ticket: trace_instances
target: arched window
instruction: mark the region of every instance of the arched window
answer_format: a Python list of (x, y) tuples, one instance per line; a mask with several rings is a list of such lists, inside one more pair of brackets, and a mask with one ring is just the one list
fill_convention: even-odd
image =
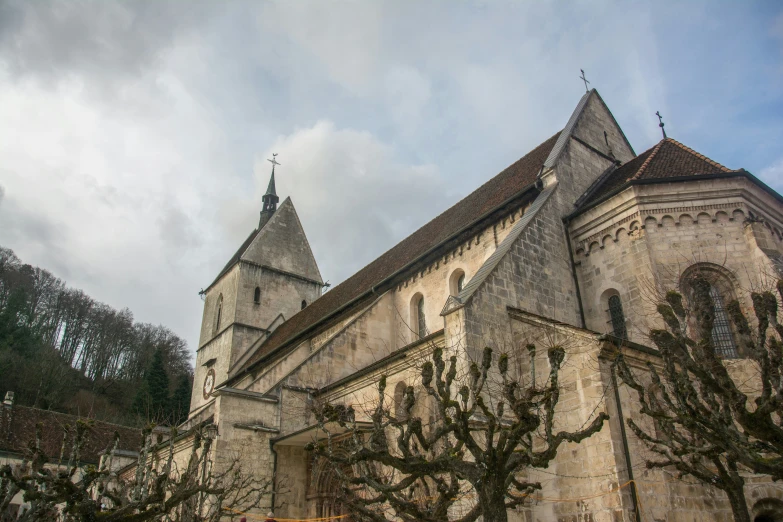
[(714, 317), (711, 338), (717, 356), (724, 358), (737, 358), (739, 355), (733, 329), (726, 310), (726, 304), (734, 299), (733, 286), (732, 282), (733, 276), (729, 271), (722, 267), (708, 263), (700, 263), (687, 268), (682, 277), (682, 282), (688, 292), (692, 291), (694, 282), (698, 280), (705, 281), (709, 286), (709, 295), (713, 303)]
[(411, 304), (411, 320), (410, 327), (414, 332), (418, 338), (424, 338), (427, 334), (425, 315), (424, 299), (421, 293), (416, 293), (412, 299)]
[(405, 382), (401, 381), (395, 386), (394, 395), (394, 407), (395, 417), (399, 420), (406, 420), (407, 414), (404, 408), (404, 400), (405, 392), (407, 388)]
[(219, 330), (221, 323), (222, 309), (223, 301), (223, 297), (221, 293), (218, 298), (217, 306), (216, 311), (216, 317), (214, 329), (215, 333)]
[(306, 300), (302, 300), (301, 303), (301, 307), (302, 311), (307, 305), (307, 301)]
[(626, 339), (627, 337), (627, 332), (625, 324), (625, 319), (621, 301), (619, 296), (615, 294), (609, 297), (608, 302), (608, 308), (612, 330), (612, 335), (619, 338)]
[(717, 356), (725, 358), (738, 358), (737, 349), (732, 332), (730, 323), (724, 305), (722, 297), (717, 289), (715, 285), (710, 285), (710, 295), (714, 304), (714, 320), (711, 335), (712, 340)]
[(466, 279), (465, 272), (461, 269), (456, 269), (452, 274), (449, 279), (449, 287), (450, 295), (457, 295), (461, 292), (464, 287)]
[(261, 291), (260, 287), (256, 287), (254, 293), (254, 302), (258, 304), (259, 302), (260, 304), (261, 296)]

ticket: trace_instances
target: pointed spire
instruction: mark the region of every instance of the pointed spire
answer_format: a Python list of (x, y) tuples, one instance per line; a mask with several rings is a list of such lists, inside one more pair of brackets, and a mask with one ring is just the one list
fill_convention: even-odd
[(273, 158), (266, 160), (273, 164), (273, 166), (271, 175), (267, 190), (262, 199), (263, 201), (263, 207), (260, 214), (259, 229), (260, 230), (276, 210), (276, 207), (279, 199), (276, 193), (275, 178), (275, 166), (280, 165), (276, 160), (277, 153), (273, 153)]
[(275, 178), (274, 167), (273, 168), (272, 173), (270, 179), (267, 190), (266, 191), (265, 196), (272, 195), (272, 196), (276, 196)]

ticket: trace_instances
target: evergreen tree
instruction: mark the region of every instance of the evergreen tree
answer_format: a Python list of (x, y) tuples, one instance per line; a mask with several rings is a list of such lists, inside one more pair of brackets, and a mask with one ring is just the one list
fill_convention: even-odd
[(148, 389), (149, 396), (150, 410), (154, 420), (162, 421), (169, 410), (169, 380), (164, 366), (162, 349), (158, 348), (154, 353), (151, 364), (145, 378)]
[(186, 374), (182, 374), (180, 378), (171, 400), (171, 404), (173, 423), (176, 425), (182, 422), (187, 418), (191, 397), (191, 384), (189, 376)]

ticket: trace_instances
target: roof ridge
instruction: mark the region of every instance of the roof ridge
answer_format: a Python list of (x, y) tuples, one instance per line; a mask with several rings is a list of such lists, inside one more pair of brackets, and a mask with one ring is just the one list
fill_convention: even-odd
[(692, 149), (688, 147), (676, 140), (672, 138), (667, 138), (663, 141), (669, 141), (675, 145), (679, 147), (685, 151), (707, 162), (713, 166), (719, 168), (725, 172), (731, 172), (732, 170), (719, 163)]
[(666, 141), (665, 139), (659, 142), (654, 148), (650, 154), (632, 177), (628, 179), (628, 182), (635, 180), (640, 178), (643, 173), (652, 160), (656, 155), (662, 146)]

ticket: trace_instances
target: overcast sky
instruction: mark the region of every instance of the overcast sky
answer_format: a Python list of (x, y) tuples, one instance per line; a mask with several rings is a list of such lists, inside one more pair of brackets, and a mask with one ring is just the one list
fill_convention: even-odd
[(654, 111), (662, 112), (669, 135), (730, 168), (743, 167), (783, 191), (783, 4), (779, 2), (461, 2), (336, 2), (30, 1), (0, 0), (0, 244), (116, 308), (129, 307), (138, 321), (167, 324), (195, 349), (203, 307), (197, 291), (207, 286), (256, 223), (270, 171), (266, 158), (278, 152), (277, 195), (293, 198), (325, 280), (338, 283), (563, 127), (584, 90), (579, 68), (602, 95), (639, 154), (661, 138)]

